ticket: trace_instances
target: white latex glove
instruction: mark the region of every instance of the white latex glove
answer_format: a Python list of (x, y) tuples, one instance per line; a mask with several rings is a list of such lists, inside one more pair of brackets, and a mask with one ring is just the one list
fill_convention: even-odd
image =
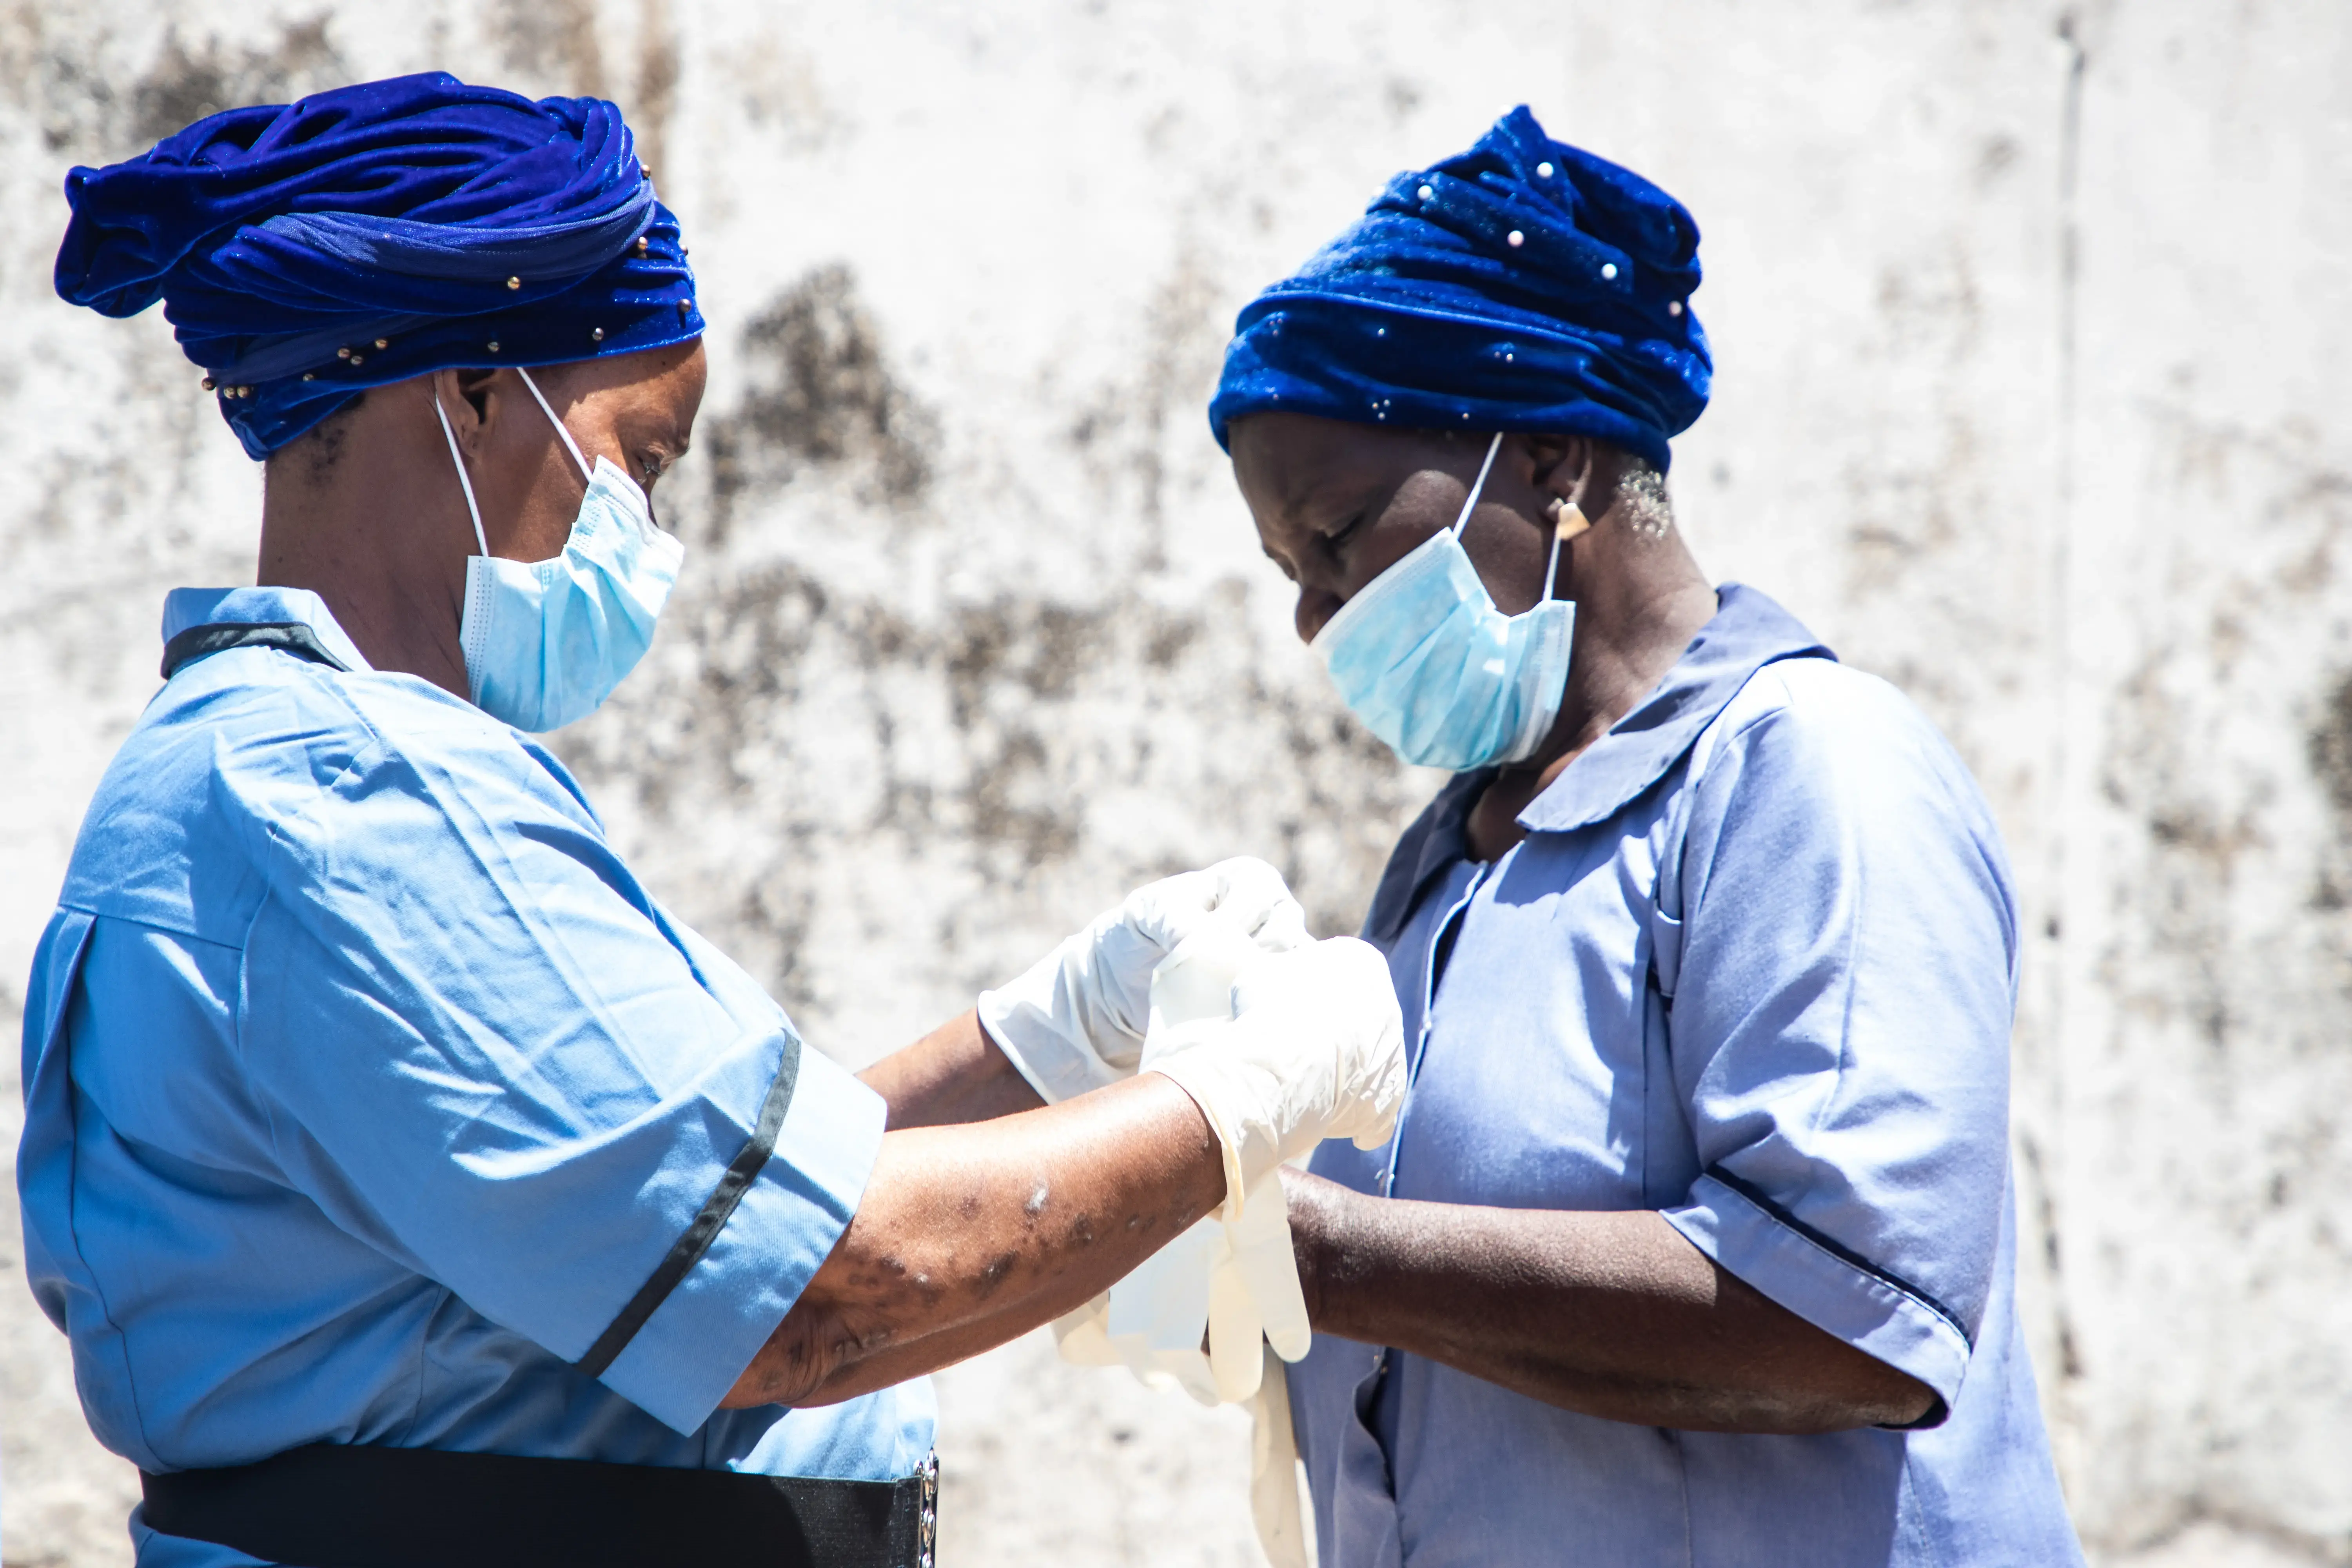
[(1261, 952), (1281, 953), (1307, 944), (1303, 912), (1276, 868), (1260, 859), (1241, 858), (1146, 885), (1066, 940), (1019, 978), (978, 998), (983, 1029), (1043, 1099), (1051, 1104), (1132, 1076), (1142, 1055), (1153, 971), (1181, 942), (1213, 925), (1237, 932)]
[[(1297, 1362), (1308, 1352), (1312, 1338), (1286, 1214), (1286, 1199), (1277, 1173), (1269, 1172), (1247, 1191), (1240, 1217), (1223, 1223), (1226, 1248), (1211, 1295), (1210, 1331), (1213, 1360), (1234, 1367), (1249, 1384), (1226, 1397), (1243, 1398), (1255, 1389), (1255, 1373), (1239, 1373), (1240, 1356), (1255, 1365), (1261, 1339), (1285, 1362)], [(1248, 1317), (1240, 1317), (1231, 1304), (1235, 1299), (1248, 1302)], [(1220, 1376), (1221, 1386), (1233, 1386), (1233, 1380)], [(1230, 1315), (1221, 1320), (1221, 1306)]]
[(1054, 1323), (1061, 1356), (1077, 1365), (1128, 1366), (1145, 1385), (1162, 1390), (1181, 1389), (1205, 1406), (1220, 1403), (1219, 1391), (1201, 1346), (1223, 1228), (1213, 1220), (1190, 1228), (1105, 1293)]
[[(1294, 1361), (1306, 1354), (1311, 1337), (1287, 1224), (1286, 1200), (1277, 1176), (1269, 1172), (1246, 1192), (1237, 1215), (1212, 1215), (1195, 1225), (1193, 1231), (1219, 1230), (1221, 1244), (1211, 1250), (1207, 1322), (1211, 1367), (1221, 1400), (1231, 1402), (1249, 1397), (1257, 1387), (1261, 1339), (1270, 1340), (1283, 1358)], [(1222, 922), (1214, 922), (1184, 942), (1154, 971), (1146, 1054), (1172, 1030), (1195, 1022), (1232, 1019), (1234, 983), (1258, 959), (1257, 950)], [(1132, 1274), (1110, 1292), (1115, 1310), (1123, 1293), (1150, 1287)]]
[(1079, 1365), (1125, 1365), (1150, 1387), (1181, 1388), (1203, 1405), (1242, 1403), (1260, 1394), (1266, 1346), (1288, 1362), (1301, 1358), (1312, 1343), (1278, 1177), (1271, 1174), (1248, 1194), (1243, 1221), (1229, 1225), (1213, 1215), (1195, 1224), (1094, 1300), (1056, 1321), (1055, 1330), (1063, 1358)]
[(1361, 1149), (1378, 1148), (1390, 1136), (1404, 1095), (1406, 1077), (1400, 1011), (1386, 961), (1375, 948), (1355, 938), (1336, 937), (1254, 961), (1232, 984), (1233, 1018), (1205, 1019), (1155, 1032), (1141, 1058), (1140, 1070), (1160, 1072), (1181, 1084), (1198, 1104), (1222, 1144), (1228, 1183), (1222, 1218), (1239, 1223), (1245, 1214), (1244, 1195), (1283, 1161), (1307, 1152), (1326, 1137), (1350, 1136)]
[[(1205, 1376), (1218, 1403), (1252, 1398), (1259, 1387), (1264, 1341), (1286, 1360), (1297, 1360), (1308, 1350), (1311, 1338), (1279, 1179), (1268, 1171), (1234, 1204), (1202, 1220), (1088, 1306), (1066, 1316), (1058, 1326), (1066, 1357), (1084, 1363), (1123, 1362), (1148, 1383), (1168, 1375), (1197, 1394)], [(1232, 924), (1214, 919), (1160, 963), (1151, 978), (1146, 1058), (1157, 1060), (1163, 1043), (1189, 1025), (1231, 1023), (1238, 979), (1260, 959), (1256, 947)], [(1205, 1367), (1199, 1352), (1204, 1328), (1209, 1349)]]
[[(1192, 1226), (1104, 1293), (1054, 1325), (1063, 1356), (1076, 1364), (1126, 1365), (1150, 1387), (1181, 1387), (1209, 1405), (1249, 1396), (1252, 1388), (1234, 1362), (1244, 1342), (1253, 1370), (1257, 1364), (1261, 1313), (1230, 1277), (1236, 1261), (1233, 1230), (1214, 1213)], [(1185, 1023), (1231, 1018), (1233, 983), (1260, 952), (1236, 923), (1216, 918), (1190, 936), (1157, 965), (1150, 979), (1148, 1042)], [(1263, 1251), (1266, 1218), (1272, 1216), (1286, 1253), (1289, 1240), (1286, 1216), (1262, 1198), (1247, 1212), (1257, 1221), (1252, 1238)], [(1287, 1282), (1302, 1326), (1305, 1310), (1293, 1268)], [(1222, 1352), (1203, 1354), (1204, 1337)], [(1213, 1303), (1217, 1331), (1212, 1335)]]
[[(1252, 1415), (1252, 1511), (1256, 1531), (1272, 1568), (1308, 1568), (1283, 1360), (1297, 1361), (1309, 1348), (1310, 1334), (1278, 1175), (1270, 1170), (1245, 1192), (1236, 1217), (1204, 1217), (1105, 1293), (1055, 1323), (1063, 1358), (1082, 1365), (1126, 1365), (1150, 1387), (1184, 1390), (1202, 1404), (1247, 1402)], [(1182, 942), (1153, 971), (1145, 1056), (1157, 1060), (1160, 1041), (1188, 1025), (1231, 1020), (1238, 976), (1257, 961), (1256, 947), (1232, 927), (1214, 921)]]
[[(1076, 1365), (1127, 1365), (1146, 1385), (1163, 1390), (1181, 1388), (1202, 1405), (1245, 1402), (1251, 1415), (1251, 1503), (1254, 1525), (1271, 1568), (1309, 1568), (1297, 1466), (1297, 1452), (1283, 1360), (1273, 1343), (1261, 1344), (1250, 1325), (1236, 1323), (1232, 1316), (1237, 1273), (1229, 1242), (1233, 1229), (1213, 1217), (1202, 1221), (1154, 1258), (1170, 1261), (1136, 1296), (1160, 1307), (1142, 1331), (1113, 1335), (1109, 1327), (1143, 1269), (1055, 1324), (1061, 1354)], [(1198, 1347), (1205, 1317), (1213, 1346), (1224, 1353), (1203, 1357)], [(1235, 1362), (1247, 1355), (1253, 1375), (1244, 1379)], [(1287, 1220), (1281, 1225), (1286, 1266), (1289, 1264)], [(1204, 1283), (1214, 1304), (1203, 1310), (1199, 1301)], [(1289, 1295), (1297, 1296), (1296, 1271), (1287, 1274)], [(1247, 1207), (1266, 1210), (1255, 1192)], [(1202, 1256), (1204, 1250), (1223, 1254), (1213, 1263)]]

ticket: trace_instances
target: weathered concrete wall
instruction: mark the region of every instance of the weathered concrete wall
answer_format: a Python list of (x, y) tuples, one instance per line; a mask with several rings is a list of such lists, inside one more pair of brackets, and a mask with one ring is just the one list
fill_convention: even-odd
[[(1904, 684), (1958, 741), (2000, 810), (2030, 909), (2016, 1127), (2030, 1321), (2076, 1515), (2103, 1561), (2168, 1564), (2352, 1563), (2352, 1242), (2333, 1199), (2352, 1172), (2352, 434), (2343, 417), (2352, 316), (2352, 12), (2336, 0), (2271, 3), (1823, 0), (1814, 5), (1081, 3), (950, 6), (660, 0), (0, 5), (0, 406), (14, 454), (0, 534), (0, 977), (16, 997), (89, 787), (153, 683), (155, 612), (170, 584), (248, 581), (257, 482), (154, 317), (110, 324), (58, 305), (47, 290), (66, 166), (122, 156), (207, 108), (415, 68), (622, 100), (693, 243), (715, 336), (706, 425), (665, 506), (690, 542), (688, 578), (648, 669), (563, 743), (656, 888), (772, 983), (823, 1047), (856, 1061), (913, 1037), (1142, 876), (1246, 849), (1283, 863), (1323, 930), (1352, 926), (1389, 836), (1427, 790), (1350, 730), (1297, 645), (1200, 414), (1232, 312), (1341, 223), (1394, 169), (1457, 149), (1509, 104), (1660, 179), (1702, 218), (1717, 404), (1678, 449), (1676, 502), (1706, 563), (1779, 595), (1853, 660)], [(1249, 1563), (1239, 1426), (1057, 1364), (1033, 1341), (944, 1378), (950, 1563)], [(59, 1343), (18, 1292), (0, 1291), (8, 1563), (118, 1563), (129, 1477), (81, 1432)]]

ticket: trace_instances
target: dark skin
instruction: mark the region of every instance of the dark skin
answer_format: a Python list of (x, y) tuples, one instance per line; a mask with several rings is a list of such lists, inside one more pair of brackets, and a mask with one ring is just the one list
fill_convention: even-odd
[[(926, 1373), (1014, 1338), (1092, 1299), (1224, 1198), (1223, 1152), (1192, 1099), (1156, 1073), (1047, 1109), (967, 1013), (864, 1074), (889, 1104), (890, 1126), (852, 1223), (725, 1400), (727, 1406), (830, 1404)], [(562, 551), (586, 485), (546, 416), (512, 370), (446, 370), (383, 387), (268, 461), (258, 583), (315, 590), (375, 669), (410, 674), (464, 698), (468, 689), (458, 637), (467, 560), (478, 547), (433, 402), (446, 411), (474, 485), (490, 552), (516, 561), (547, 560)], [(704, 351), (696, 343), (533, 371), (542, 391), (590, 461), (610, 458), (652, 493), (662, 472), (687, 450), (704, 385)]]
[(1172, 1081), (1152, 1073), (1045, 1108), (968, 1012), (859, 1076), (890, 1104), (890, 1126), (852, 1224), (722, 1405), (832, 1404), (927, 1373), (998, 1346), (1085, 1304), (1223, 1200), (1223, 1152), (1196, 1106)]
[[(1721, 1269), (1654, 1213), (1507, 1209), (1378, 1199), (1286, 1169), (1291, 1223), (1309, 1317), (1318, 1331), (1420, 1354), (1538, 1400), (1608, 1419), (1669, 1428), (1756, 1434), (1811, 1434), (1923, 1419), (1936, 1396), (1920, 1382), (1832, 1337)], [(1554, 594), (1578, 604), (1570, 675), (1559, 718), (1534, 756), (1500, 773), (1475, 805), (1467, 823), (1470, 854), (1490, 862), (1519, 841), (1518, 814), (1665, 675), (1716, 610), (1716, 595), (1675, 531), (1633, 504), (1633, 458), (1587, 437), (1506, 436), (1462, 542), (1499, 609), (1521, 614), (1544, 596), (1546, 563), (1559, 502), (1576, 494), (1592, 526), (1563, 547)], [(1271, 413), (1235, 422), (1230, 437), (1234, 473), (1266, 552), (1297, 585), (1297, 628), (1309, 641), (1341, 604), (1458, 514), (1490, 440)]]
[[(545, 560), (561, 552), (586, 484), (544, 414), (511, 369), (451, 369), (373, 390), (321, 429), (273, 455), (268, 461), (257, 583), (319, 591), (347, 634), (377, 668), (409, 672), (462, 698), (469, 691), (457, 635), (468, 558), (478, 547), (433, 403), (437, 396), (466, 458), (491, 553), (518, 561)], [(659, 478), (688, 448), (704, 386), (706, 363), (699, 342), (635, 354), (537, 368), (531, 374), (592, 465), (600, 455), (614, 461), (654, 497)]]

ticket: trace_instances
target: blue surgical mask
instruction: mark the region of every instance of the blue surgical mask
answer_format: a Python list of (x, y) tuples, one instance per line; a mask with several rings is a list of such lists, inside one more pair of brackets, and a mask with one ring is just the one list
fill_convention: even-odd
[[(1380, 574), (1341, 606), (1312, 640), (1345, 703), (1368, 728), (1409, 763), (1457, 771), (1524, 760), (1541, 743), (1558, 716), (1569, 671), (1574, 619), (1573, 603), (1549, 597), (1523, 615), (1507, 616), (1498, 610), (1460, 542), (1503, 438), (1496, 434), (1455, 525), (1433, 536)], [(1545, 578), (1547, 596), (1556, 574), (1561, 541), (1582, 521), (1572, 501), (1563, 507)]]
[(527, 371), (518, 370), (588, 484), (562, 552), (549, 560), (524, 563), (490, 555), (467, 472), (436, 395), (436, 404), (482, 552), (468, 560), (459, 640), (474, 703), (489, 715), (525, 731), (541, 732), (564, 726), (593, 712), (644, 657), (683, 559), (682, 542), (655, 525), (646, 493), (620, 468), (600, 455), (592, 468)]

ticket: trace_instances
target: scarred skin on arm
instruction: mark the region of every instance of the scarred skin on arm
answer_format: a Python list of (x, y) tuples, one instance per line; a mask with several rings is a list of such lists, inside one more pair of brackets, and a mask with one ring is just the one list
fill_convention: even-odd
[[(890, 1101), (892, 1122), (856, 1215), (817, 1273), (723, 1403), (727, 1406), (833, 1404), (942, 1368), (1016, 1337), (1089, 1300), (1224, 1198), (1222, 1151), (1192, 1099), (1171, 1080), (1152, 1073), (1056, 1106), (1044, 1108), (967, 1015), (864, 1075)], [(919, 1124), (960, 1113), (991, 1118), (957, 1126)]]

